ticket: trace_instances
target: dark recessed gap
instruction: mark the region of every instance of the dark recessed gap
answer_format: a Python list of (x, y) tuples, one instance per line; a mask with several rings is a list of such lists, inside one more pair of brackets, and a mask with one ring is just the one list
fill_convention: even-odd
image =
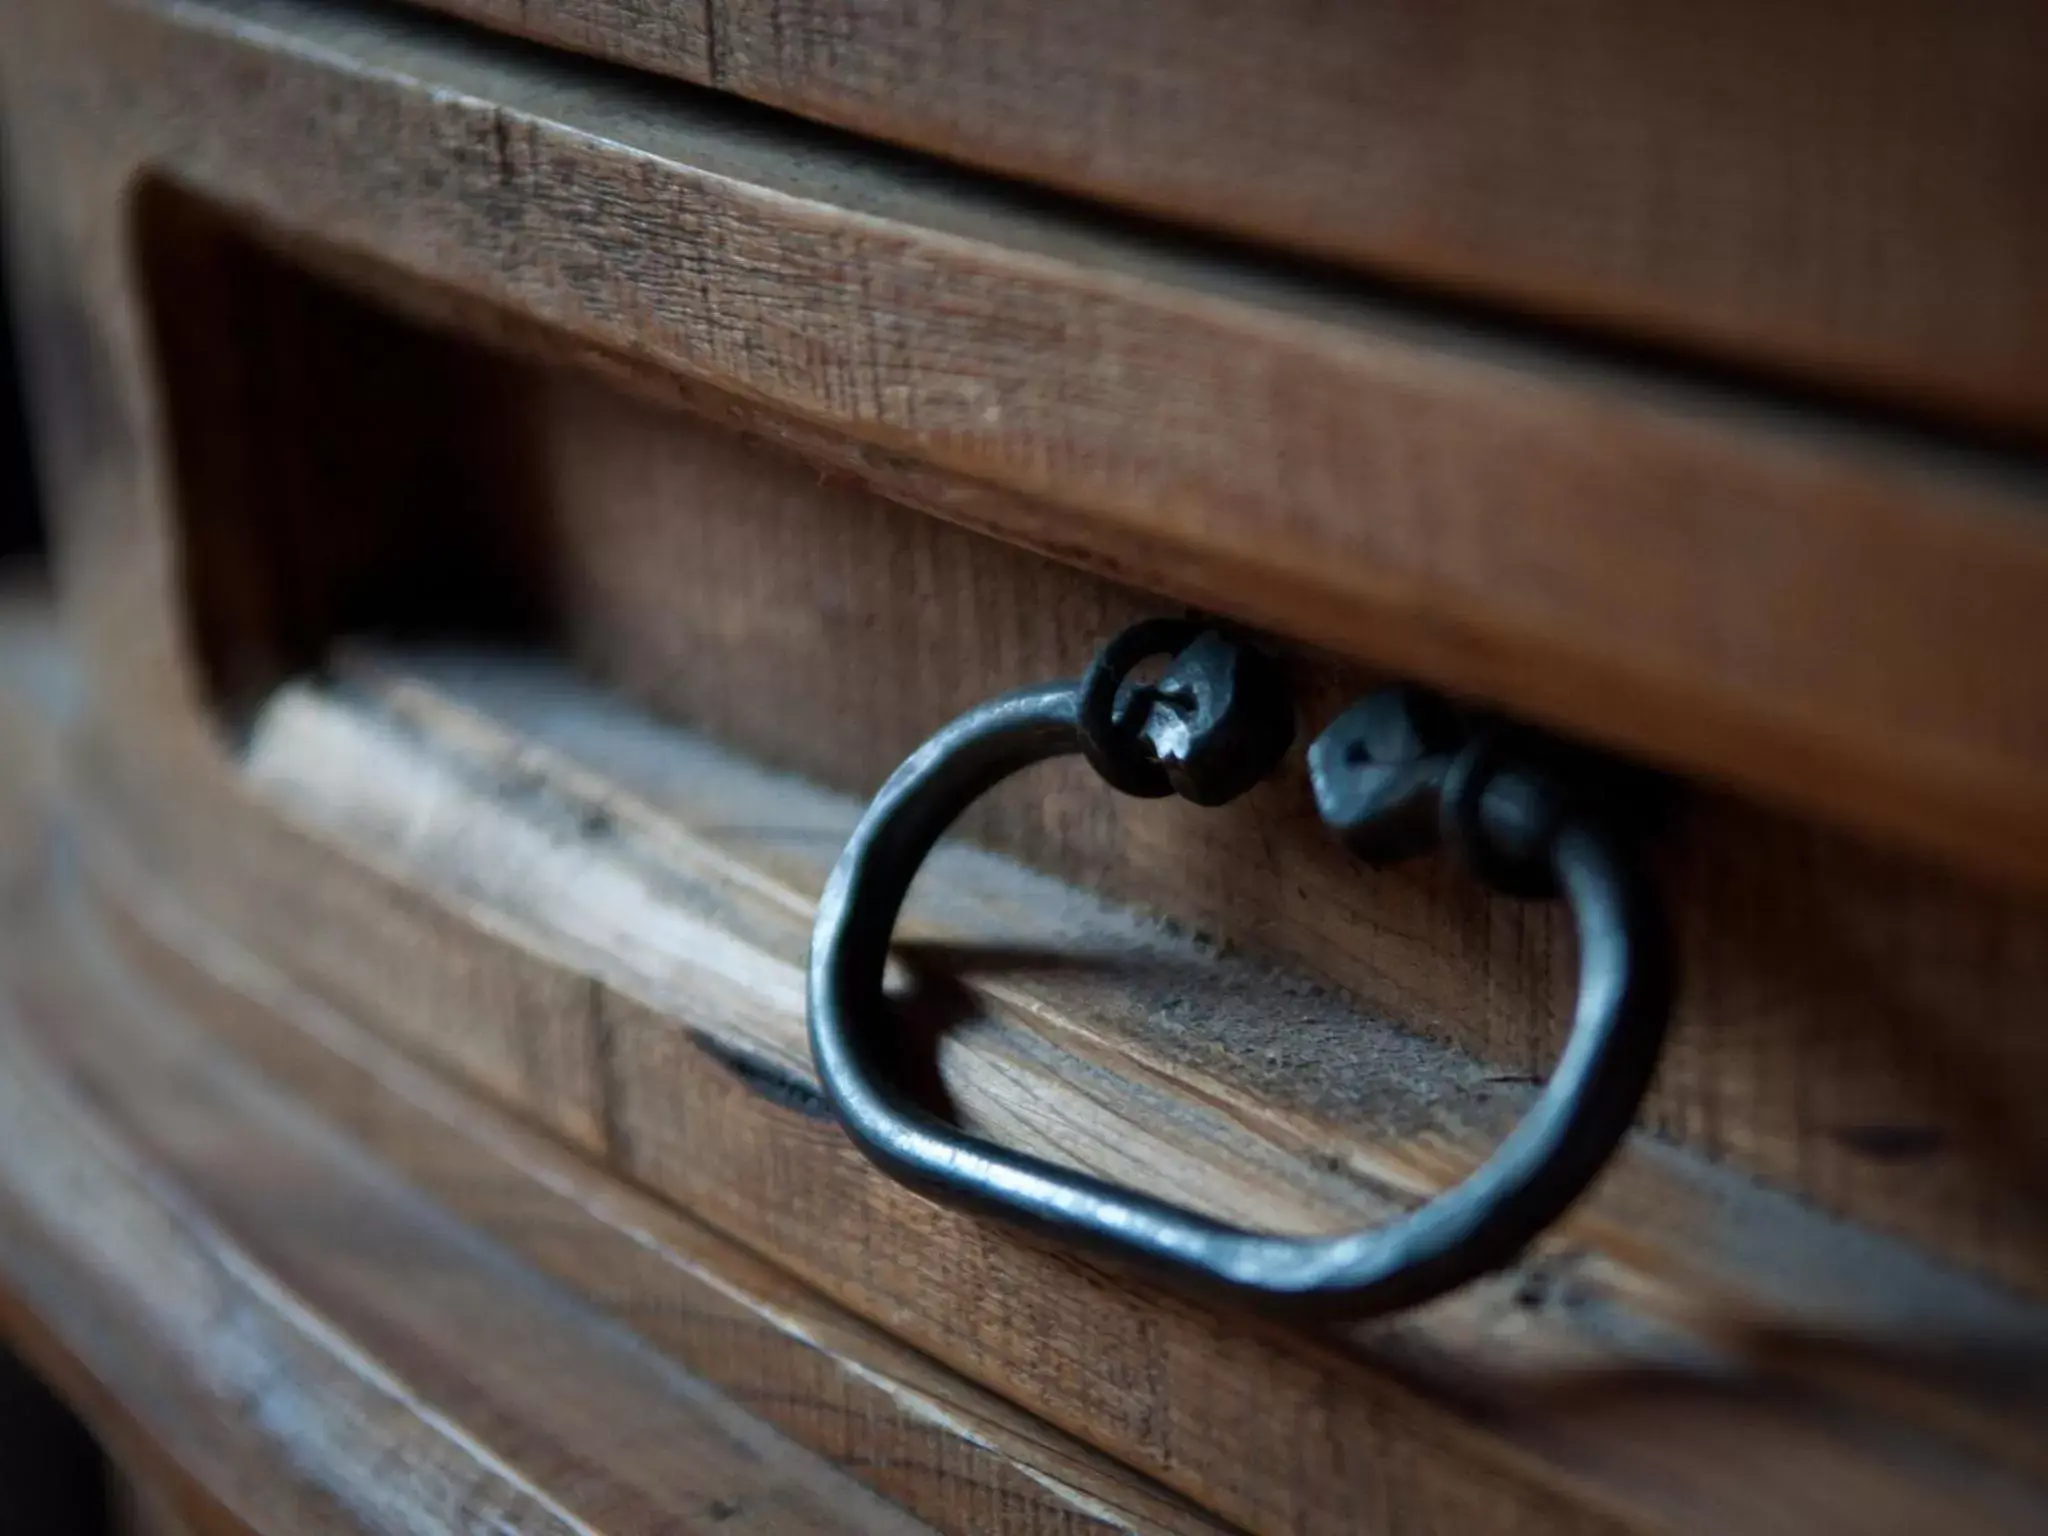
[[(7, 269), (5, 241), (0, 239), (0, 568), (40, 561), (45, 549), (44, 529), (30, 448), (14, 308), (16, 300)], [(5, 187), (0, 184), (0, 211), (6, 208)]]
[(236, 730), (282, 681), (318, 670), (338, 639), (471, 641), (528, 646), (549, 645), (554, 624), (545, 576), (551, 564), (540, 480), (528, 462), (512, 370), (479, 351), (430, 334), (300, 270), (215, 207), (159, 180), (139, 187), (133, 204), (133, 256), (148, 308), (175, 481), (181, 580), (192, 647), (220, 718)]
[(88, 1429), (52, 1391), (16, 1357), (0, 1349), (0, 1536), (48, 1536), (52, 1533), (88, 1536), (111, 1529), (111, 1482), (107, 1459)]

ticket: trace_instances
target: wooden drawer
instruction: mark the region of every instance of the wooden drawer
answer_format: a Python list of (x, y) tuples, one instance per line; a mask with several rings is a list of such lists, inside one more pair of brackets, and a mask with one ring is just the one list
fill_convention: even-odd
[[(1109, 236), (767, 135), (757, 126), (497, 58), (383, 15), (315, 14), (286, 0), (237, 0), (152, 21), (147, 43), (85, 15), (37, 22), (103, 62), (105, 100), (173, 125), (113, 152), (95, 173), (117, 197), (142, 165), (388, 287), (395, 278), (414, 304), (481, 307), (533, 326), (667, 392), (702, 387), (770, 431), (933, 511), (1350, 656), (1498, 701), (1546, 723), (2014, 876), (2048, 870), (2048, 683), (2007, 661), (2028, 647), (2048, 570), (2037, 465), (1829, 415), (1784, 412), (1680, 374), (1609, 366), (1148, 241)], [(74, 313), (82, 302), (61, 246), (22, 259), (31, 308)], [(187, 79), (225, 81), (234, 109), (180, 116)], [(66, 208), (82, 199), (83, 172), (45, 195)], [(23, 196), (48, 173), (29, 162)]]
[[(20, 867), (0, 1088), (47, 1157), (0, 1153), (10, 1303), (55, 1369), (257, 1527), (376, 1524), (379, 1451), (433, 1469), (389, 1505), (417, 1527), (458, 1523), (466, 1478), (532, 1529), (718, 1527), (866, 1529), (913, 1518), (945, 1530), (2037, 1529), (2043, 1517), (2048, 1141), (2032, 1112), (2048, 983), (2048, 669), (2026, 662), (2048, 576), (2040, 465), (1914, 424), (1774, 400), (1646, 356), (1621, 357), (991, 189), (702, 96), (648, 86), (405, 11), (225, 1), (6, 11), (14, 244), (62, 559), (64, 645), (26, 608), (0, 638), (0, 695), (24, 753), (6, 802), (57, 829)], [(833, 1119), (804, 1036), (805, 955), (820, 888), (866, 796), (945, 719), (1001, 690), (1074, 673), (1124, 623), (1192, 604), (1258, 630), (1311, 731), (1389, 672), (1419, 677), (1670, 774), (1653, 864), (1680, 960), (1674, 1026), (1638, 1132), (1591, 1196), (1514, 1265), (1428, 1305), (1351, 1328), (1238, 1313), (910, 1194), (861, 1157)], [(1298, 756), (1225, 810), (1114, 796), (1080, 763), (1046, 768), (991, 797), (921, 883), (896, 957), (935, 1091), (970, 1130), (1237, 1223), (1293, 1233), (1364, 1227), (1434, 1196), (1478, 1164), (1531, 1104), (1565, 1037), (1576, 952), (1562, 909), (1490, 896), (1446, 860), (1368, 872), (1317, 823)], [(251, 1318), (255, 1347), (326, 1437), (293, 1440), (257, 1411), (214, 1309)], [(1309, 238), (1257, 211), (1276, 246)]]

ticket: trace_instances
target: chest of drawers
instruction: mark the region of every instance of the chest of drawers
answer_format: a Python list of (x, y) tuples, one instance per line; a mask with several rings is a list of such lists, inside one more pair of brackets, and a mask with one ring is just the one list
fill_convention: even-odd
[[(81, 1408), (167, 1530), (2028, 1531), (2048, 1523), (2048, 1142), (2034, 1100), (2048, 1057), (2048, 478), (2048, 100), (2036, 6), (1352, 4), (467, 0), (409, 6), (300, 0), (0, 3), (9, 262), (53, 557), (6, 600), (0, 655), (9, 918), (0, 967), (0, 1311), (11, 1343)], [(1626, 836), (1670, 989), (1640, 981), (1642, 1095), (1615, 1066), (1605, 1135), (1528, 1234), (1365, 1303), (1331, 1281), (1191, 1288), (1127, 1239), (1174, 1230), (1332, 1236), (1435, 1208), (1585, 1065), (1564, 1048), (1610, 975), (1597, 910), (1501, 893), (1444, 851), (1368, 868), (1321, 822), (1302, 748), (1358, 698), (1401, 678), (1555, 752), (1571, 793), (1614, 768), (1651, 787)], [(1192, 614), (1249, 651), (1300, 740), (1224, 808), (1116, 794), (1074, 756), (993, 789), (917, 878), (857, 1055), (923, 1133), (974, 1142), (915, 1190), (817, 1040), (816, 911), (864, 805), (933, 731), (992, 697), (1074, 675), (1130, 624)], [(1026, 1229), (957, 1198), (990, 1145), (1009, 1185), (1135, 1194), (1083, 1249), (1061, 1194)], [(1473, 789), (1467, 841), (1509, 813)]]

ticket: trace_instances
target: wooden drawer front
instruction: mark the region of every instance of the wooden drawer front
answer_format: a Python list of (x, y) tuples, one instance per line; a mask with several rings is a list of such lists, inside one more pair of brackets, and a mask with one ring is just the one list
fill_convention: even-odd
[[(1207, 1310), (934, 1207), (869, 1169), (823, 1112), (802, 1031), (802, 966), (817, 888), (857, 809), (861, 796), (938, 721), (993, 691), (1076, 669), (1098, 639), (1159, 600), (934, 519), (655, 393), (644, 374), (516, 360), (416, 325), (270, 249), (208, 208), (176, 197), (153, 210), (166, 381), (181, 465), (178, 533), (203, 663), (241, 749), (177, 754), (178, 727), (100, 730), (85, 764), (84, 870), (129, 965), (427, 1181), (434, 1161), (362, 1103), (362, 1061), (395, 1047), (776, 1264), (980, 1386), (1252, 1530), (1346, 1531), (1414, 1518), (1449, 1528), (1855, 1528), (1873, 1508), (2024, 1530), (2036, 1514), (2032, 1436), (2000, 1428), (2035, 1380), (1990, 1382), (1966, 1365), (1971, 1349), (2028, 1357), (2048, 1243), (2024, 1171), (2042, 1160), (2023, 1090), (2038, 1074), (2043, 909), (1719, 798), (1694, 796), (1664, 840), (1688, 986), (1652, 1123), (1687, 1150), (1639, 1143), (1590, 1203), (1520, 1268), (1356, 1336), (1254, 1323)], [(1117, 799), (1081, 769), (1017, 785), (974, 820), (981, 839), (1230, 943), (1230, 956), (980, 854), (942, 859), (908, 930), (945, 1034), (937, 1069), (958, 1112), (983, 1132), (1243, 1223), (1315, 1232), (1375, 1221), (1444, 1187), (1498, 1141), (1555, 1055), (1571, 950), (1557, 913), (1484, 897), (1444, 866), (1369, 877), (1312, 824), (1295, 768), (1223, 813)], [(1361, 673), (1304, 652), (1292, 664), (1312, 721), (1364, 685)], [(262, 432), (225, 432), (221, 401), (271, 401)], [(1866, 1224), (1841, 1228), (1798, 1197)]]
[(1963, 11), (1928, 0), (1845, 7), (1818, 0), (1747, 0), (1705, 8), (1605, 0), (1568, 4), (1176, 0), (991, 0), (935, 7), (906, 0), (717, 0), (702, 9), (646, 0), (423, 0), (439, 9), (965, 162), (1353, 265), (1379, 276), (1766, 367), (1834, 388), (1883, 395), (2038, 434), (2048, 423), (2048, 94), (2037, 64), (2048, 51), (2048, 19), (2029, 0), (1991, 0)]

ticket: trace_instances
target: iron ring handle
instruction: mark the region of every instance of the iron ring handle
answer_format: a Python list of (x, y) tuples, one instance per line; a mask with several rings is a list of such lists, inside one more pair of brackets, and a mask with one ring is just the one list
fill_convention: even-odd
[[(808, 1025), (817, 1071), (842, 1124), (868, 1158), (899, 1181), (945, 1204), (979, 1211), (1138, 1268), (1158, 1278), (1231, 1301), (1363, 1318), (1414, 1306), (1509, 1264), (1587, 1188), (1625, 1135), (1653, 1075), (1669, 1008), (1660, 919), (1630, 856), (1602, 819), (1565, 809), (1546, 834), (1548, 872), (1573, 913), (1580, 947), (1579, 991), (1570, 1039), (1537, 1102), (1486, 1162), (1458, 1185), (1382, 1227), (1335, 1237), (1297, 1237), (1248, 1231), (968, 1134), (919, 1106), (891, 1074), (893, 1033), (882, 981), (893, 928), (914, 877), (945, 829), (984, 791), (1033, 763), (1085, 750), (1078, 718), (1083, 684), (1057, 683), (1022, 690), (980, 705), (941, 729), (896, 770), (870, 804), (827, 880), (808, 961)], [(1476, 798), (1461, 813), (1484, 811)]]

